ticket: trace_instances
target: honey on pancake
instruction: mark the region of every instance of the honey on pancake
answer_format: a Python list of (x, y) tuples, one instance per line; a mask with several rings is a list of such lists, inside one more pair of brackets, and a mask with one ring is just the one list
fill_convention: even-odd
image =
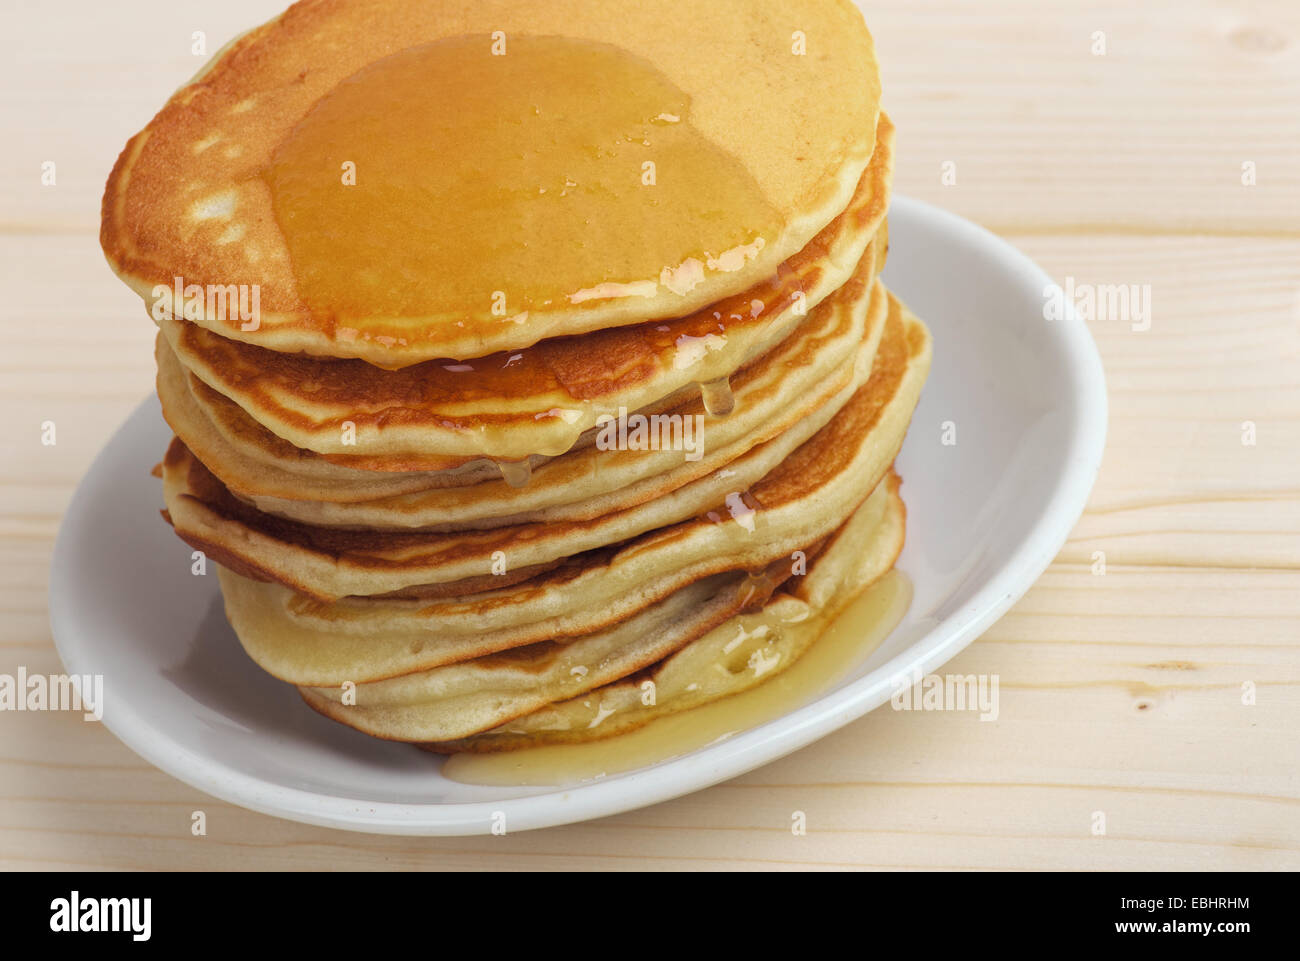
[(692, 126), (690, 97), (649, 62), (614, 45), (557, 36), (471, 35), (443, 39), (403, 50), (358, 71), (321, 98), (275, 150), (263, 177), (288, 248), (299, 295), (316, 320), (331, 322), (338, 338), (361, 337), (366, 317), (415, 318), (451, 313), (462, 327), (523, 323), (533, 309), (648, 296), (663, 288), (685, 294), (710, 273), (737, 271), (785, 228), (784, 220), (740, 161)]
[[(737, 588), (742, 603), (743, 609), (748, 610), (759, 604), (764, 603), (784, 578), (781, 574), (774, 573), (768, 570), (748, 572)], [(788, 576), (787, 570), (784, 575)]]
[(503, 479), (512, 487), (517, 489), (525, 487), (530, 483), (532, 475), (531, 462), (528, 458), (520, 461), (495, 461)]
[(716, 380), (701, 384), (701, 397), (703, 405), (707, 413), (713, 416), (725, 416), (733, 412), (735, 405), (735, 400), (730, 384), (730, 379), (725, 377)]
[[(459, 753), (443, 762), (442, 775), (463, 783), (510, 786), (574, 784), (649, 766), (675, 758), (787, 714), (825, 692), (874, 651), (901, 620), (912, 600), (912, 585), (903, 573), (892, 570), (866, 589), (839, 615), (828, 620), (816, 614), (788, 623), (766, 614), (745, 615), (742, 642), (727, 653), (724, 669), (734, 672), (762, 666), (765, 647), (781, 631), (808, 630), (822, 634), (792, 665), (754, 687), (701, 706), (654, 720), (640, 728), (604, 739), (584, 743), (548, 745), (498, 753)], [(594, 728), (607, 718), (594, 693), (589, 708)]]

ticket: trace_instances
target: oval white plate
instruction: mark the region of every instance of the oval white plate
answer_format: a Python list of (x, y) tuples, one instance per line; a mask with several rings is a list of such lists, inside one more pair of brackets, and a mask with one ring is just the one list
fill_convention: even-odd
[[(890, 213), (891, 250), (885, 281), (929, 324), (934, 336), (934, 366), (899, 462), (909, 514), (907, 545), (898, 565), (913, 581), (915, 598), (906, 618), (872, 657), (839, 685), (787, 716), (653, 767), (567, 788), (491, 788), (455, 783), (439, 776), (436, 759), (409, 746), (376, 741), (314, 714), (291, 687), (266, 676), (245, 656), (224, 619), (215, 577), (190, 574), (190, 551), (159, 518), (160, 485), (147, 475), (171, 436), (154, 398), (143, 403), (98, 456), (66, 512), (55, 550), (49, 601), (53, 636), (69, 673), (104, 675), (105, 723), (123, 742), (153, 764), (206, 793), (258, 811), (315, 824), (369, 832), (418, 835), (487, 833), (499, 811), (512, 832), (603, 816), (679, 796), (749, 771), (815, 740), (889, 700), (894, 676), (936, 669), (988, 627), (1024, 593), (1055, 556), (1081, 512), (1099, 466), (1108, 415), (1103, 372), (1093, 340), (1079, 319), (1043, 320), (1047, 275), (1014, 248), (964, 220), (919, 202), (897, 197)], [(959, 443), (941, 444), (943, 422), (955, 422)]]

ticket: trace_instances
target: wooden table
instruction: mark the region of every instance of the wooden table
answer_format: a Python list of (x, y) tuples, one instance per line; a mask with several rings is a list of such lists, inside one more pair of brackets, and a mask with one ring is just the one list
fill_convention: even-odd
[[(1001, 719), (981, 724), (972, 714), (876, 712), (791, 757), (696, 795), (594, 823), (504, 837), (429, 840), (371, 837), (293, 824), (220, 803), (150, 767), (101, 728), (68, 714), (0, 713), (0, 864), (7, 868), (647, 868), (952, 867), (1118, 869), (1300, 868), (1300, 60), (1300, 8), (1294, 2), (958, 0), (889, 0), (868, 5), (884, 69), (887, 105), (899, 127), (898, 189), (958, 211), (1016, 243), (1062, 282), (1151, 285), (1151, 329), (1135, 333), (1128, 320), (1094, 322), (1112, 393), (1109, 447), (1090, 506), (1054, 566), (1009, 614), (946, 670), (1001, 675)], [(278, 11), (279, 0), (225, 0), (197, 6), (146, 0), (111, 3), (7, 3), (0, 17), (4, 149), (0, 151), (0, 411), (0, 673), (61, 671), (46, 621), (47, 567), (60, 514), (92, 457), (152, 384), (151, 323), (105, 265), (96, 243), (102, 183), (121, 145), (203, 61), (190, 53), (194, 31), (205, 31), (208, 51)], [(192, 811), (207, 812), (207, 837), (190, 836)], [(57, 423), (57, 445), (41, 445), (42, 422)], [(792, 811), (806, 812), (807, 835), (791, 833)], [(56, 162), (56, 185), (41, 185), (43, 162)], [(1096, 811), (1106, 814), (1106, 835), (1092, 833)], [(1096, 551), (1106, 552), (1106, 574), (1093, 574)], [(1245, 682), (1253, 682), (1256, 704), (1242, 704)], [(1254, 164), (1255, 185), (1243, 184), (1243, 164)], [(957, 183), (941, 183), (949, 161)]]

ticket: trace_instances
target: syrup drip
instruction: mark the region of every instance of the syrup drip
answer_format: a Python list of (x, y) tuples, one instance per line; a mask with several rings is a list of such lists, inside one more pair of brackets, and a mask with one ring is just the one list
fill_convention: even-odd
[(528, 458), (520, 461), (509, 461), (499, 460), (495, 462), (504, 480), (512, 487), (517, 489), (526, 487), (530, 483), (532, 475), (531, 462)]
[[(765, 642), (789, 631), (811, 631), (819, 636), (797, 661), (755, 687), (685, 711), (661, 717), (640, 728), (616, 736), (580, 744), (558, 744), (492, 754), (458, 754), (447, 759), (442, 765), (442, 776), (464, 783), (507, 786), (576, 784), (650, 766), (675, 758), (785, 715), (819, 697), (863, 662), (901, 621), (911, 602), (912, 587), (905, 575), (892, 570), (858, 596), (838, 617), (828, 619), (816, 612), (798, 621), (785, 621), (763, 614), (744, 616), (744, 647), (728, 651), (724, 669), (731, 670), (733, 660), (743, 661), (742, 669), (763, 666)], [(608, 716), (593, 692), (590, 709), (595, 728)]]
[(724, 377), (716, 380), (700, 384), (702, 402), (708, 414), (717, 417), (727, 416), (733, 412), (735, 407), (735, 398), (728, 378)]
[(781, 582), (781, 578), (766, 570), (757, 572), (748, 572), (737, 588), (742, 607), (747, 610), (756, 605), (764, 602)]

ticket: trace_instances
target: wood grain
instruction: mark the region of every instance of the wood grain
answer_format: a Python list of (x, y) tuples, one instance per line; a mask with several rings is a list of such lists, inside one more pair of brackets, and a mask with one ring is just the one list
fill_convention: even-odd
[[(1017, 606), (945, 670), (1000, 675), (1001, 714), (993, 723), (972, 714), (878, 711), (782, 761), (696, 795), (594, 823), (498, 838), (420, 840), (361, 836), (289, 823), (219, 803), (151, 768), (100, 727), (66, 714), (0, 713), (0, 866), (7, 868), (645, 868), (1300, 868), (1300, 177), (1300, 7), (1291, 2), (1147, 2), (895, 0), (870, 4), (890, 110), (900, 130), (898, 188), (986, 224), (1026, 251), (1062, 282), (1150, 285), (1151, 329), (1103, 318), (1092, 323), (1112, 393), (1108, 451), (1089, 507), (1054, 566)], [(101, 185), (122, 144), (203, 61), (189, 53), (193, 30), (206, 31), (209, 49), (278, 11), (279, 3), (230, 0), (198, 7), (137, 0), (115, 4), (9, 3), (0, 14), (0, 124), (0, 336), (0, 672), (60, 670), (47, 629), (45, 595), (52, 538), (73, 488), (111, 432), (152, 385), (151, 328), (137, 300), (106, 269), (96, 239)], [(208, 812), (208, 837), (189, 836), (192, 811)], [(57, 186), (40, 185), (41, 163), (57, 162)], [(57, 446), (39, 444), (44, 420), (57, 422)], [(791, 833), (794, 811), (807, 815), (807, 836)], [(1242, 185), (1243, 162), (1256, 163), (1257, 185)], [(1096, 811), (1106, 813), (1106, 836), (1091, 834)], [(956, 184), (940, 183), (944, 162), (955, 163)], [(1106, 55), (1093, 55), (1095, 31), (1106, 33)], [(1242, 704), (1245, 683), (1254, 684), (1256, 704)], [(1254, 424), (1255, 444), (1243, 444), (1243, 423)]]

